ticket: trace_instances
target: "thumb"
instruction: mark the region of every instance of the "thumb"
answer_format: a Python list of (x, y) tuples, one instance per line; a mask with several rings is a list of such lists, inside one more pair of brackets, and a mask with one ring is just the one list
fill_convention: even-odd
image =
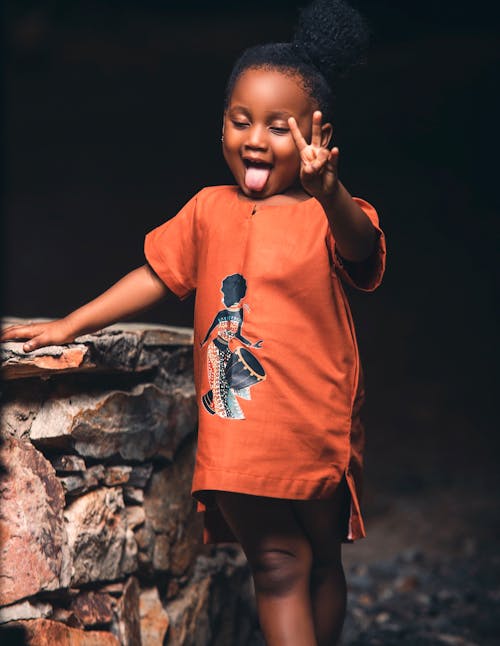
[(41, 347), (46, 346), (51, 344), (46, 337), (46, 335), (42, 333), (34, 337), (30, 340), (23, 344), (23, 352), (30, 352)]

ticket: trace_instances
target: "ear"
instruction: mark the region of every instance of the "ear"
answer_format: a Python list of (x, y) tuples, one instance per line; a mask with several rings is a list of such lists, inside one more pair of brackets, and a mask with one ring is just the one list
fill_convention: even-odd
[(224, 110), (222, 120), (222, 136), (224, 136), (225, 119), (226, 119), (227, 110)]
[(324, 123), (321, 128), (322, 132), (321, 141), (321, 146), (324, 147), (328, 147), (333, 135), (333, 127), (331, 123)]

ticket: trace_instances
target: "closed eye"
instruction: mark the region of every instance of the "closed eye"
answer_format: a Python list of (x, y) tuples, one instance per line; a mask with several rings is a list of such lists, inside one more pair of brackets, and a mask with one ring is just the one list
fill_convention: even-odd
[(242, 129), (248, 126), (249, 124), (246, 122), (241, 122), (233, 120), (232, 119), (232, 123), (234, 127), (238, 129)]
[(276, 127), (274, 126), (269, 129), (274, 133), (280, 135), (285, 135), (289, 132), (289, 128), (280, 127)]

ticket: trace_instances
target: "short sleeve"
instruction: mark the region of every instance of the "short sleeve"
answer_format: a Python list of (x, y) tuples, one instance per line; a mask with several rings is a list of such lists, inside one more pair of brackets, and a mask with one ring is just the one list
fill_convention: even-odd
[(334, 238), (329, 227), (327, 237), (327, 243), (336, 271), (347, 283), (356, 288), (363, 291), (374, 291), (381, 283), (385, 269), (386, 255), (386, 247), (385, 236), (379, 225), (379, 219), (375, 208), (370, 204), (361, 198), (353, 197), (354, 200), (361, 208), (369, 218), (376, 230), (376, 239), (374, 248), (370, 256), (366, 259), (360, 262), (349, 261), (343, 258), (337, 251)]
[(147, 261), (154, 271), (170, 290), (183, 300), (196, 288), (197, 280), (197, 240), (196, 213), (198, 197), (198, 193), (171, 219), (149, 232), (145, 237), (144, 252)]

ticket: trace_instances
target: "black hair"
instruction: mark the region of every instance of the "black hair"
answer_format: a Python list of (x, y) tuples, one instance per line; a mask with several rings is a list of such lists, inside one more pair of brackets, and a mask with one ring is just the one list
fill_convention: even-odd
[(338, 79), (345, 75), (350, 69), (363, 63), (369, 40), (369, 33), (367, 25), (357, 10), (341, 0), (316, 0), (301, 10), (298, 24), (292, 41), (285, 43), (270, 43), (256, 46), (246, 49), (234, 65), (226, 86), (224, 109), (228, 106), (235, 83), (246, 69), (274, 69), (300, 78), (304, 88), (317, 102), (325, 121), (330, 121), (332, 116), (334, 92)]
[(231, 274), (233, 275), (226, 276), (222, 282), (221, 290), (224, 294), (223, 301), (225, 306), (228, 307), (237, 303), (245, 296), (247, 288), (246, 279), (240, 274)]

